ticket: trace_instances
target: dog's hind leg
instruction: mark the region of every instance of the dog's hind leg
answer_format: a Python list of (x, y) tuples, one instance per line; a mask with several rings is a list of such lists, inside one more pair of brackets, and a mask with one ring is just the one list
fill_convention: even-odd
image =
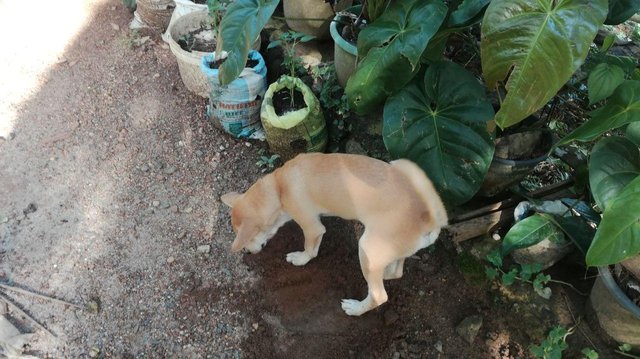
[(401, 278), (403, 274), (403, 270), (404, 262), (405, 258), (402, 258), (392, 262), (388, 265), (387, 266), (384, 271), (384, 275), (383, 279), (386, 280), (397, 279)]
[(317, 256), (320, 244), (323, 236), (326, 231), (318, 216), (307, 218), (293, 218), (299, 224), (303, 231), (305, 239), (304, 247), (304, 251), (287, 253), (286, 260), (296, 266), (302, 266), (304, 265)]
[(364, 300), (360, 301), (352, 299), (342, 299), (342, 308), (348, 316), (358, 316), (386, 302), (388, 298), (383, 281), (386, 267), (392, 264), (396, 260), (389, 255), (394, 251), (385, 247), (385, 242), (371, 238), (367, 238), (365, 233), (360, 241), (359, 248), (360, 265), (365, 279), (368, 285), (368, 295)]

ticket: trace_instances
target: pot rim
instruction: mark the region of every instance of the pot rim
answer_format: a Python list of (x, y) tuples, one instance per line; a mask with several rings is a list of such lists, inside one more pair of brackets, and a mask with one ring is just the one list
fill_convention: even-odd
[(516, 167), (514, 166), (524, 167), (536, 165), (536, 164), (545, 160), (549, 155), (548, 151), (553, 147), (553, 133), (549, 130), (545, 128), (538, 128), (534, 129), (524, 129), (513, 134), (529, 131), (539, 131), (550, 137), (549, 149), (542, 155), (531, 159), (523, 160), (519, 160), (507, 159), (499, 157), (493, 157), (492, 162), (503, 165), (511, 166)]
[(638, 319), (640, 319), (640, 307), (635, 305), (622, 291), (617, 284), (614, 279), (610, 272), (609, 267), (605, 266), (601, 266), (597, 268), (599, 273), (602, 281), (611, 294), (615, 297), (619, 304), (620, 304), (633, 315)]
[[(336, 15), (333, 19), (330, 24), (330, 34), (336, 45), (348, 53), (354, 56), (357, 56), (357, 47), (345, 40), (339, 33), (337, 29), (337, 24), (341, 17), (340, 15)], [(356, 5), (345, 10), (348, 11), (357, 7), (360, 5)]]

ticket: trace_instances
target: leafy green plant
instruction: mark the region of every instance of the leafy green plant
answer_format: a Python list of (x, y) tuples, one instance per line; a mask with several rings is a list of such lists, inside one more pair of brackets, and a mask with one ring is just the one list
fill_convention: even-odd
[(486, 258), (488, 262), (493, 266), (485, 268), (485, 275), (491, 280), (499, 279), (503, 286), (509, 286), (518, 281), (531, 284), (536, 294), (546, 299), (550, 298), (552, 293), (551, 289), (545, 285), (552, 281), (551, 276), (541, 273), (542, 265), (538, 263), (515, 266), (508, 269), (506, 271), (502, 269), (503, 263), (503, 255), (498, 249), (489, 253)]
[(633, 348), (630, 344), (621, 344), (615, 352), (625, 357), (627, 357), (633, 359), (640, 359), (640, 356), (636, 355), (634, 355), (630, 353)]
[(319, 84), (317, 91), (318, 98), (323, 109), (328, 123), (329, 133), (329, 137), (328, 150), (332, 152), (338, 151), (341, 142), (351, 130), (352, 127), (350, 106), (343, 89), (338, 82), (335, 66), (332, 64), (323, 66), (317, 66), (312, 69), (312, 74), (315, 82)]
[(256, 162), (256, 166), (262, 168), (262, 173), (268, 172), (272, 172), (277, 166), (280, 160), (280, 156), (276, 154), (269, 155), (265, 149), (261, 148), (258, 152), (259, 156), (259, 160)]
[(530, 351), (536, 358), (543, 359), (562, 359), (562, 353), (568, 348), (568, 344), (566, 342), (566, 338), (574, 332), (575, 328), (566, 329), (563, 327), (559, 326), (552, 329), (548, 334), (546, 339), (539, 345), (533, 345), (530, 347)]
[[(290, 77), (297, 77), (298, 74), (306, 73), (306, 69), (304, 67), (300, 58), (296, 54), (295, 49), (298, 44), (313, 40), (315, 37), (310, 35), (306, 35), (302, 33), (290, 30), (281, 34), (278, 40), (273, 41), (268, 45), (268, 49), (280, 46), (284, 49), (283, 61), (282, 65), (288, 69)], [(295, 88), (291, 86), (290, 90), (291, 107), (294, 107), (294, 94)]]
[(582, 348), (584, 349), (580, 352), (583, 354), (583, 358), (586, 359), (597, 359), (599, 358), (599, 354), (594, 350), (591, 348)]

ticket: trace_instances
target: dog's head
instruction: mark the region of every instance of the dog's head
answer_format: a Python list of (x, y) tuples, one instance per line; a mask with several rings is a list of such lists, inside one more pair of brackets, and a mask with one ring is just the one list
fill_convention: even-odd
[(244, 249), (254, 254), (260, 252), (271, 238), (275, 235), (279, 227), (283, 225), (289, 218), (281, 212), (279, 199), (276, 204), (271, 196), (267, 195), (260, 198), (251, 198), (255, 194), (249, 192), (242, 194), (235, 192), (225, 194), (221, 198), (222, 202), (232, 208), (231, 213), (231, 219), (233, 228), (236, 234), (236, 237), (231, 247), (232, 252), (237, 252)]

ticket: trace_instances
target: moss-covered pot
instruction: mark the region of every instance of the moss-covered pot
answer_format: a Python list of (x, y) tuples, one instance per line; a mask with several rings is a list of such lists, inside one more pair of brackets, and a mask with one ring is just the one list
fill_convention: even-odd
[(619, 343), (624, 343), (632, 345), (635, 350), (640, 350), (640, 308), (629, 299), (618, 286), (613, 277), (608, 267), (598, 267), (599, 275), (594, 284), (589, 298), (591, 305), (595, 311), (599, 325), (610, 337)]
[[(357, 63), (357, 47), (344, 39), (341, 35), (342, 30), (344, 26), (342, 20), (342, 16), (336, 15), (330, 25), (330, 33), (334, 43), (334, 59), (338, 82), (344, 88), (349, 78), (355, 71)], [(353, 13), (359, 13), (362, 5), (358, 5), (348, 8), (346, 11)]]
[[(300, 79), (288, 76), (282, 76), (279, 80), (270, 85), (265, 94), (261, 109), (261, 120), (271, 151), (279, 155), (284, 162), (303, 152), (321, 152), (325, 150), (328, 138), (325, 121), (321, 110), (319, 101), (308, 86), (303, 83)], [(305, 108), (285, 113), (280, 116), (276, 113), (273, 103), (273, 96), (278, 91), (293, 88), (302, 93), (305, 104)]]
[[(330, 34), (329, 25), (334, 14), (330, 4), (324, 0), (283, 0), (283, 7), (286, 23), (293, 30), (314, 36), (319, 39), (328, 39)], [(352, 0), (338, 0), (335, 12), (341, 11), (352, 5)]]
[[(518, 183), (540, 163), (548, 157), (548, 152), (553, 144), (552, 133), (545, 129), (535, 129), (511, 134), (495, 139), (496, 147), (490, 167), (478, 194), (487, 197), (493, 196), (506, 190), (513, 185)], [(531, 155), (533, 152), (538, 154)]]

